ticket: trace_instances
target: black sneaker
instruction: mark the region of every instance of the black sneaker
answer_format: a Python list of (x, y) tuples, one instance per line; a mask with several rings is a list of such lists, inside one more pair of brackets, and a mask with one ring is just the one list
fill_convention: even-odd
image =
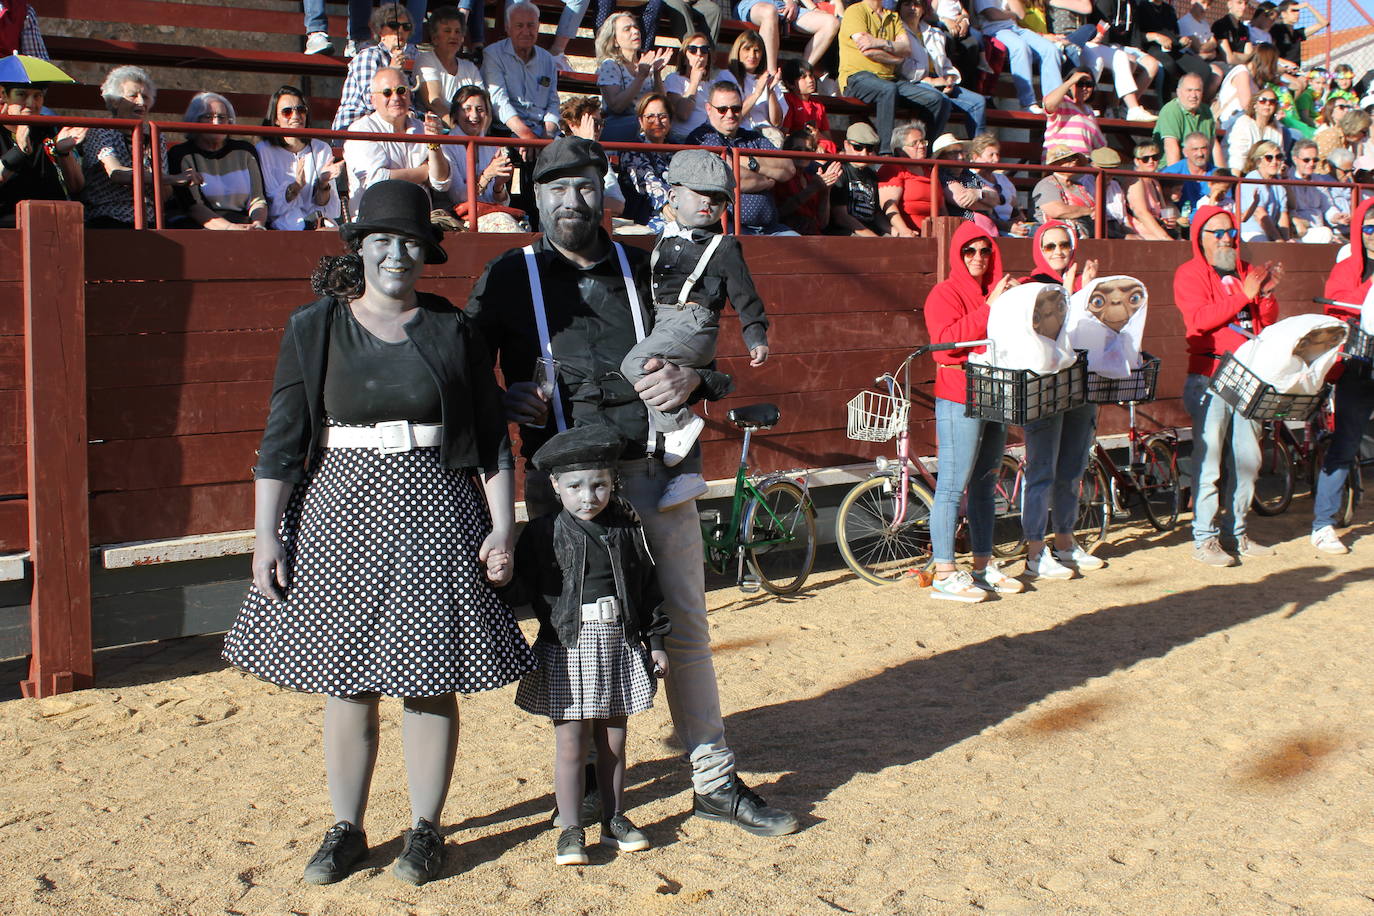
[(583, 828), (579, 826), (570, 826), (562, 829), (559, 834), (557, 840), (555, 861), (557, 865), (587, 865), (589, 860), (584, 843), (585, 838)]
[(392, 872), (395, 877), (410, 884), (421, 885), (436, 878), (441, 870), (443, 859), (444, 841), (431, 823), (424, 819), (419, 819), (417, 826), (405, 832), (402, 851), (393, 866)]
[[(594, 826), (601, 821), (603, 812), (596, 775), (595, 764), (587, 764), (584, 773), (584, 795), (581, 803), (580, 814), (580, 826), (585, 828)], [(555, 804), (552, 814), (552, 822), (555, 827), (562, 828), (569, 825), (564, 825)]]
[(602, 824), (600, 844), (623, 851), (641, 851), (650, 848), (650, 842), (646, 835), (640, 830), (623, 814), (618, 814)]
[(319, 885), (333, 884), (348, 876), (353, 868), (367, 853), (367, 845), (365, 833), (346, 821), (341, 821), (328, 829), (321, 845), (308, 862), (303, 875), (304, 882)]
[(769, 807), (761, 796), (754, 792), (736, 774), (725, 787), (707, 795), (694, 794), (694, 813), (698, 816), (708, 819), (732, 822), (747, 832), (761, 836), (781, 836), (796, 832), (800, 826), (795, 816), (789, 812)]

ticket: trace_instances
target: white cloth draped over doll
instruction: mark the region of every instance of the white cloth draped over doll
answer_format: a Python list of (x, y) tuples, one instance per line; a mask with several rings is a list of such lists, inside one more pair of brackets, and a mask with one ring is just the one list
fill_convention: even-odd
[(1061, 285), (1030, 282), (1018, 285), (1003, 292), (990, 306), (987, 337), (991, 342), (984, 352), (975, 352), (968, 357), (971, 362), (1012, 370), (1029, 370), (1039, 374), (1050, 374), (1071, 366), (1077, 357), (1069, 343), (1067, 318), (1068, 298), (1065, 288)]
[(1280, 393), (1306, 395), (1317, 394), (1322, 389), (1328, 372), (1339, 357), (1338, 348), (1344, 343), (1349, 327), (1341, 320), (1332, 316), (1313, 314), (1304, 314), (1283, 319), (1266, 328), (1255, 338), (1247, 341), (1236, 350), (1235, 357), (1249, 370)]
[(1126, 379), (1143, 364), (1141, 354), (1148, 303), (1148, 291), (1142, 282), (1130, 276), (1117, 275), (1096, 278), (1071, 297), (1068, 316), (1068, 332), (1070, 345), (1075, 349), (1087, 351), (1088, 371), (1106, 378)]

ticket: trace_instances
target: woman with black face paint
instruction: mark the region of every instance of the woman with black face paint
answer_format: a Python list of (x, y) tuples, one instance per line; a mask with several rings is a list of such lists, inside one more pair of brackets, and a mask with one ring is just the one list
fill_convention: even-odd
[(324, 695), (324, 756), (335, 822), (305, 869), (305, 881), (322, 885), (343, 879), (368, 852), (362, 823), (376, 756), (380, 696), (403, 697), (402, 732), (413, 820), (392, 873), (416, 885), (439, 876), (444, 844), (437, 830), (456, 755), (458, 720), (455, 694), (496, 688), (515, 681), (535, 664), (509, 609), (491, 590), (511, 577), (514, 525), (512, 462), (501, 397), (483, 343), (474, 340), (464, 315), (446, 300), (414, 289), (425, 264), (447, 260), (429, 220), (429, 197), (415, 184), (388, 179), (365, 190), (357, 219), (340, 232), (351, 253), (322, 260), (311, 280), (320, 299), (294, 312), (286, 327), (257, 468), (254, 582), (225, 644), (224, 657), (238, 668), (284, 687)]

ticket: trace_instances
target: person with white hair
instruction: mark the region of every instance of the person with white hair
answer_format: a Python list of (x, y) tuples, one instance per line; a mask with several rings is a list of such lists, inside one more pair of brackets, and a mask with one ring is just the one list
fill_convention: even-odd
[[(199, 180), (178, 185), (174, 196), (182, 212), (173, 223), (173, 228), (240, 229), (266, 229), (269, 213), (262, 173), (256, 151), (250, 143), (218, 132), (208, 133), (194, 132), (167, 153), (172, 170), (193, 169)], [(236, 113), (230, 101), (218, 93), (202, 92), (193, 97), (183, 118), (188, 123), (233, 125)]]
[(539, 23), (539, 9), (528, 0), (510, 0), (504, 14), (508, 38), (484, 48), (483, 75), (490, 92), (497, 120), (513, 135), (528, 139), (546, 138), (557, 135), (559, 124), (558, 72), (552, 54), (536, 45)]
[[(451, 165), (440, 144), (398, 141), (387, 139), (366, 140), (350, 139), (344, 143), (344, 159), (350, 187), (349, 211), (355, 218), (365, 189), (381, 181), (392, 179), (410, 182), (440, 193), (446, 193), (451, 185)], [(409, 89), (404, 72), (391, 68), (383, 68), (374, 75), (371, 87), (374, 112), (354, 122), (347, 129), (351, 132), (385, 134), (423, 134), (434, 136), (442, 132), (441, 122), (431, 111), (422, 122), (410, 115)]]
[[(84, 177), (82, 200), (85, 205), (87, 225), (92, 228), (134, 228), (133, 168), (131, 131), (116, 127), (91, 129), (79, 147)], [(157, 87), (152, 78), (140, 67), (123, 65), (111, 69), (99, 89), (112, 118), (123, 120), (144, 120), (156, 100)], [(161, 172), (164, 199), (170, 196), (174, 186), (185, 185), (199, 179), (191, 166), (176, 175), (168, 174), (166, 142), (156, 155)], [(144, 203), (146, 226), (153, 226), (154, 214), (151, 191), (153, 154), (145, 122), (144, 132), (143, 163), (145, 196)]]

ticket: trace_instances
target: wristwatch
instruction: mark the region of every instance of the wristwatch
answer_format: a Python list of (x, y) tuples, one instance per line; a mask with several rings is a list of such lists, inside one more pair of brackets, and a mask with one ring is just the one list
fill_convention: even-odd
[(760, 164), (757, 158), (751, 155), (747, 161), (747, 168), (752, 172), (758, 172), (760, 169)]

